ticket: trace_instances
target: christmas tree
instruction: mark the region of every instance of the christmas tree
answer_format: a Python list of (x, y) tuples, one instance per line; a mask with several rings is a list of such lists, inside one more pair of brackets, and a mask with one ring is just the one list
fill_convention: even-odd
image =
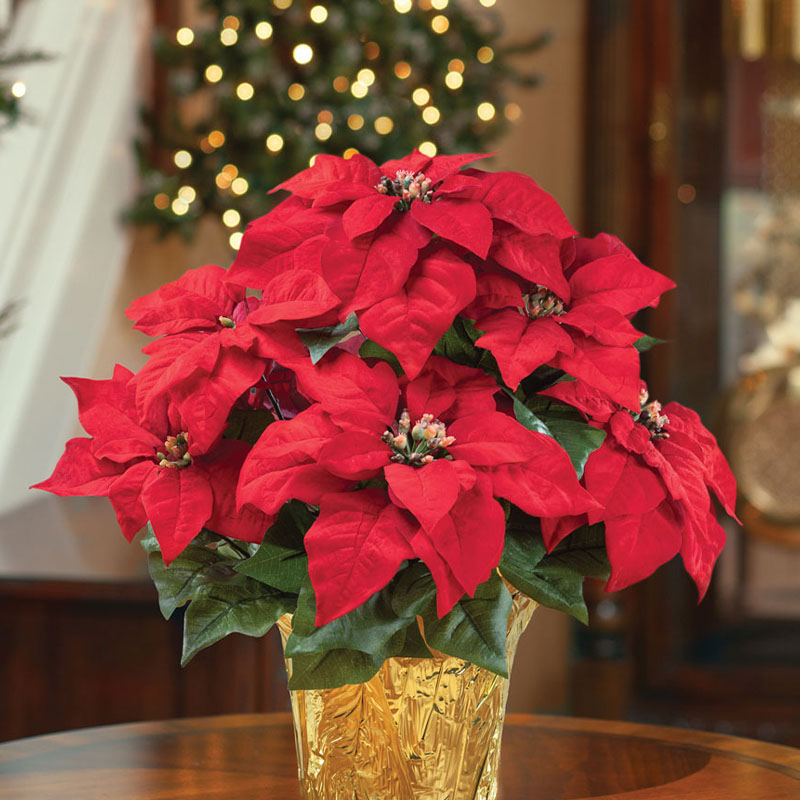
[(547, 36), (511, 46), (500, 44), (502, 31), (493, 0), (471, 0), (473, 7), (444, 0), (345, 0), (325, 3), (297, 0), (205, 0), (202, 24), (161, 33), (156, 54), (166, 71), (170, 113), (146, 118), (146, 136), (138, 144), (144, 189), (131, 215), (133, 221), (158, 224), (165, 231), (177, 229), (190, 236), (198, 219), (205, 214), (217, 215), (230, 230), (230, 246), (237, 249), (245, 223), (265, 213), (275, 201), (266, 192), (289, 176), (309, 165), (320, 152), (348, 157), (360, 151), (379, 163), (418, 148), (425, 153), (481, 151), (521, 114), (519, 106), (505, 101), (504, 88), (508, 83), (535, 85), (538, 76), (523, 74), (512, 66), (510, 56), (539, 48)]

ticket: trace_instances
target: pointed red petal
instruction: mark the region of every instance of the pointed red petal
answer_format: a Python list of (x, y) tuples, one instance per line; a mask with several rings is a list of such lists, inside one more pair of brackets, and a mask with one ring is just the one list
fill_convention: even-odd
[(377, 434), (360, 431), (348, 431), (334, 437), (322, 447), (318, 456), (319, 464), (332, 474), (346, 479), (359, 481), (379, 477), (383, 468), (389, 463), (391, 452), (390, 447)]
[(560, 253), (562, 240), (550, 235), (533, 236), (520, 230), (506, 228), (500, 232), (496, 232), (491, 249), (491, 257), (504, 267), (525, 279), (546, 287), (567, 303), (571, 300), (571, 289), (563, 271)]
[(481, 370), (457, 364), (439, 356), (431, 356), (424, 369), (417, 378), (409, 382), (405, 390), (407, 406), (412, 420), (420, 419), (423, 413), (430, 413), (439, 418), (450, 420), (478, 413), (492, 412), (496, 410), (494, 396), (499, 390), (495, 380)]
[(352, 203), (343, 215), (342, 220), (343, 229), (348, 238), (352, 240), (361, 235), (375, 230), (393, 211), (397, 198), (374, 191), (369, 196), (361, 198)]
[(319, 274), (303, 269), (297, 269), (278, 274), (268, 282), (264, 288), (260, 305), (248, 315), (247, 322), (252, 325), (262, 325), (287, 320), (299, 320), (313, 318), (335, 307), (339, 300)]
[(633, 344), (643, 335), (636, 330), (624, 315), (612, 308), (594, 303), (579, 303), (571, 306), (562, 319), (562, 323), (580, 331), (585, 335), (603, 344), (621, 347)]
[(99, 459), (95, 454), (95, 444), (91, 438), (78, 437), (67, 441), (65, 450), (49, 478), (30, 487), (50, 492), (59, 496), (106, 496), (115, 480), (125, 470), (123, 466), (112, 461)]
[(419, 223), (443, 238), (460, 245), (482, 258), (486, 258), (492, 239), (492, 219), (483, 203), (446, 196), (439, 200), (434, 199), (433, 203), (412, 202), (409, 213)]
[(142, 461), (130, 467), (115, 480), (109, 491), (108, 495), (114, 509), (119, 524), (124, 536), (131, 542), (136, 535), (147, 523), (147, 513), (142, 502), (142, 494), (143, 486), (157, 472), (158, 468), (154, 461)]
[(380, 180), (381, 172), (371, 160), (359, 153), (348, 159), (320, 153), (316, 158), (313, 165), (275, 187), (270, 193), (283, 189), (305, 198), (313, 198), (322, 193), (329, 184), (339, 181), (365, 184), (373, 187)]

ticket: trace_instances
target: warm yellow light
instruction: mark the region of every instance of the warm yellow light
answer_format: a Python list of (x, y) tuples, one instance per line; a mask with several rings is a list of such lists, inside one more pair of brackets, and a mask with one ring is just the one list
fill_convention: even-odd
[(218, 64), (210, 64), (205, 71), (205, 78), (210, 83), (216, 83), (220, 81), (223, 76), (223, 70)]
[(192, 162), (192, 156), (187, 150), (179, 150), (174, 153), (173, 160), (177, 167), (183, 169), (188, 168)]
[(336, 91), (340, 93), (346, 92), (349, 87), (349, 80), (345, 77), (340, 75), (336, 77), (333, 81), (333, 86)]
[(413, 5), (412, 0), (394, 0), (394, 6), (396, 11), (403, 14), (407, 13), (411, 10)]
[(279, 134), (272, 133), (266, 139), (266, 148), (271, 152), (278, 152), (284, 147), (284, 138)]
[(310, 19), (315, 23), (320, 24), (326, 21), (328, 17), (328, 11), (326, 7), (321, 5), (314, 5), (309, 12)]
[(223, 132), (218, 130), (215, 130), (210, 132), (208, 136), (208, 140), (212, 147), (217, 148), (223, 145), (225, 141), (225, 136)]
[(173, 212), (177, 215), (183, 215), (187, 213), (189, 209), (189, 207), (187, 203), (179, 198), (175, 198), (172, 202), (171, 207)]
[(230, 187), (231, 182), (231, 178), (226, 174), (221, 172), (216, 175), (215, 180), (216, 185), (221, 189), (226, 189)]
[(313, 167), (317, 158), (317, 154), (315, 154), (310, 157), (309, 162), (309, 167)]
[(252, 84), (246, 81), (239, 84), (236, 88), (236, 94), (240, 100), (247, 101), (251, 99), (254, 95), (254, 88)]
[(368, 93), (368, 87), (363, 83), (359, 81), (356, 81), (351, 85), (350, 90), (354, 97), (359, 98), (365, 97)]
[(463, 77), (461, 73), (454, 71), (450, 71), (452, 72), (448, 72), (445, 78), (445, 82), (447, 87), (454, 90), (459, 89), (463, 84)]
[(430, 93), (426, 88), (418, 87), (413, 91), (412, 95), (412, 99), (415, 104), (419, 106), (423, 106), (428, 103), (431, 99)]
[(273, 27), (268, 21), (259, 21), (255, 27), (255, 32), (257, 37), (262, 40), (267, 40), (273, 35)]
[(10, 90), (13, 97), (20, 99), (25, 95), (26, 91), (26, 86), (24, 82), (20, 81), (15, 81), (12, 85)]
[(430, 125), (433, 125), (439, 122), (441, 115), (438, 109), (434, 106), (428, 106), (423, 110), (422, 115), (423, 121)]
[(305, 89), (302, 84), (294, 83), (288, 87), (288, 95), (290, 99), (294, 101), (298, 101), (303, 98), (305, 93)]
[(231, 185), (231, 189), (235, 195), (243, 195), (248, 191), (249, 187), (248, 181), (242, 177), (237, 177), (232, 181)]
[(355, 148), (352, 147), (345, 150), (342, 157), (346, 160), (352, 159), (351, 158), (360, 152)]
[(448, 6), (449, 0), (431, 0), (431, 5), (433, 9), (439, 10), (443, 10)]
[(330, 124), (333, 120), (333, 114), (329, 110), (325, 109), (319, 112), (317, 116), (317, 121), (320, 123), (326, 123)]
[(303, 65), (308, 63), (313, 59), (314, 53), (312, 47), (305, 43), (300, 43), (293, 48), (293, 58), (296, 63)]
[(477, 108), (477, 116), (484, 121), (488, 121), (494, 118), (496, 113), (496, 110), (493, 104), (488, 102), (482, 102)]
[(238, 35), (237, 31), (231, 28), (223, 28), (220, 33), (220, 40), (223, 45), (227, 46), (231, 46), (235, 44), (238, 40)]
[(362, 68), (357, 74), (357, 80), (367, 86), (371, 86), (375, 80), (375, 74), (372, 70), (367, 68)]
[(484, 7), (488, 8), (494, 6), (496, 2), (496, 0), (479, 0), (480, 4)]
[(515, 121), (519, 119), (522, 115), (522, 111), (521, 107), (516, 103), (512, 102), (507, 104), (504, 108), (504, 114), (507, 119), (511, 121)]
[(489, 63), (493, 60), (494, 56), (494, 52), (492, 48), (488, 46), (482, 46), (477, 52), (477, 59), (482, 63)]
[(240, 21), (237, 17), (232, 15), (227, 15), (223, 20), (222, 24), (224, 28), (228, 28), (238, 30), (240, 25)]
[(227, 209), (222, 216), (223, 223), (228, 227), (237, 227), (241, 221), (241, 215), (236, 209)]
[(153, 202), (156, 208), (160, 210), (164, 210), (169, 207), (170, 201), (168, 195), (164, 193), (159, 193), (154, 196)]
[(369, 41), (364, 46), (364, 54), (367, 59), (372, 60), (377, 59), (380, 54), (380, 48), (378, 44), (373, 41)]
[(411, 72), (411, 67), (408, 63), (404, 61), (400, 61), (395, 64), (394, 69), (394, 73), (396, 77), (402, 80), (406, 79), (410, 76)]
[(235, 165), (231, 164), (226, 164), (222, 169), (222, 173), (227, 176), (230, 181), (237, 177), (238, 173), (238, 169)]
[(387, 135), (393, 130), (394, 124), (392, 119), (387, 116), (379, 116), (374, 123), (374, 127), (377, 133), (381, 135)]
[(196, 198), (196, 192), (194, 188), (190, 186), (186, 185), (180, 187), (178, 191), (178, 197), (186, 203), (191, 204)]
[(454, 72), (463, 73), (465, 68), (464, 62), (460, 59), (451, 59), (448, 64), (448, 70)]
[(243, 236), (243, 232), (235, 232), (230, 235), (229, 240), (230, 247), (234, 250), (239, 250)]
[(431, 27), (435, 33), (442, 34), (448, 30), (450, 23), (448, 18), (443, 15), (437, 15), (431, 19)]
[(418, 150), (428, 157), (434, 157), (438, 151), (437, 147), (434, 142), (428, 141), (424, 141), (418, 146)]
[(194, 41), (195, 36), (193, 30), (187, 27), (182, 27), (177, 30), (175, 37), (179, 45), (188, 46)]
[(323, 141), (328, 140), (331, 136), (333, 131), (331, 125), (327, 123), (319, 123), (315, 129), (315, 135), (318, 140)]
[(347, 123), (349, 128), (353, 130), (359, 130), (363, 127), (364, 123), (364, 117), (358, 114), (351, 114), (348, 118)]
[(292, 0), (273, 0), (273, 4), (274, 4), (276, 8), (283, 10), (288, 9), (292, 4)]

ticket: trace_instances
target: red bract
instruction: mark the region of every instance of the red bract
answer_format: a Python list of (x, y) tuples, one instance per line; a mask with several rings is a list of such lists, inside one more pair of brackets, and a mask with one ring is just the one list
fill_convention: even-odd
[(567, 454), (551, 438), (530, 431), (494, 407), (495, 382), (480, 371), (433, 357), (415, 380), (399, 379), (385, 362), (371, 368), (349, 353), (341, 353), (312, 369), (298, 368), (301, 389), (317, 402), (293, 420), (270, 425), (243, 466), (238, 499), (273, 515), (289, 496), (320, 507), (319, 517), (305, 537), (311, 577), (317, 597), (317, 624), (323, 624), (355, 608), (389, 581), (403, 559), (417, 557), (426, 562), (436, 582), (438, 611), (443, 616), (463, 594), (473, 594), (478, 584), (487, 579), (503, 553), (505, 511), (495, 497), (505, 498), (531, 515), (569, 515), (588, 511), (595, 504), (579, 485)]
[(541, 520), (545, 541), (550, 549), (583, 522), (605, 522), (606, 546), (612, 568), (608, 591), (620, 590), (650, 575), (656, 568), (679, 553), (702, 598), (707, 589), (713, 566), (724, 544), (726, 535), (716, 518), (709, 490), (715, 494), (729, 515), (735, 516), (735, 479), (712, 434), (702, 424), (696, 413), (673, 401), (662, 408), (658, 402), (649, 403), (646, 390), (641, 383), (641, 408), (636, 414), (622, 410), (582, 381), (559, 383), (542, 393), (582, 410), (592, 424), (606, 431), (605, 443), (588, 457), (583, 483), (604, 508), (578, 517)]
[(633, 343), (642, 336), (628, 321), (643, 306), (656, 305), (661, 294), (675, 283), (642, 264), (614, 238), (604, 235), (593, 240), (558, 240), (552, 236), (534, 236), (507, 228), (496, 235), (490, 255), (496, 271), (485, 271), (478, 277), (476, 301), (462, 313), (476, 320), (476, 328), (484, 333), (475, 344), (493, 353), (505, 382), (513, 389), (539, 366), (547, 365), (560, 369), (609, 395), (613, 400), (628, 408), (638, 408), (639, 357)]
[(149, 519), (167, 564), (174, 559), (205, 526), (222, 535), (250, 542), (260, 542), (271, 520), (260, 511), (253, 509), (237, 510), (234, 500), (239, 471), (249, 448), (244, 442), (225, 440), (209, 450), (194, 442), (191, 431), (174, 408), (169, 408), (158, 426), (141, 425), (138, 420), (131, 371), (117, 365), (111, 380), (64, 379), (77, 396), (81, 423), (91, 438), (71, 439), (51, 478), (34, 486), (61, 496), (85, 495), (110, 497), (124, 535), (131, 540)]

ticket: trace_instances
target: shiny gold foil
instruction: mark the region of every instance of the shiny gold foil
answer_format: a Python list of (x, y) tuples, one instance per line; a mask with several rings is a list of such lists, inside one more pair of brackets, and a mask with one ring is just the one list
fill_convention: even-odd
[[(438, 653), (432, 659), (388, 658), (374, 677), (363, 684), (342, 686), (336, 689), (291, 691), (291, 697), (301, 791), (305, 800), (494, 800), (496, 796), (501, 737), (508, 691), (508, 680), (463, 660)], [(516, 592), (509, 620), (506, 649), (510, 673), (519, 638), (538, 604)], [(284, 645), (291, 630), (291, 618), (287, 615), (278, 622)], [(291, 676), (291, 658), (286, 667)]]

